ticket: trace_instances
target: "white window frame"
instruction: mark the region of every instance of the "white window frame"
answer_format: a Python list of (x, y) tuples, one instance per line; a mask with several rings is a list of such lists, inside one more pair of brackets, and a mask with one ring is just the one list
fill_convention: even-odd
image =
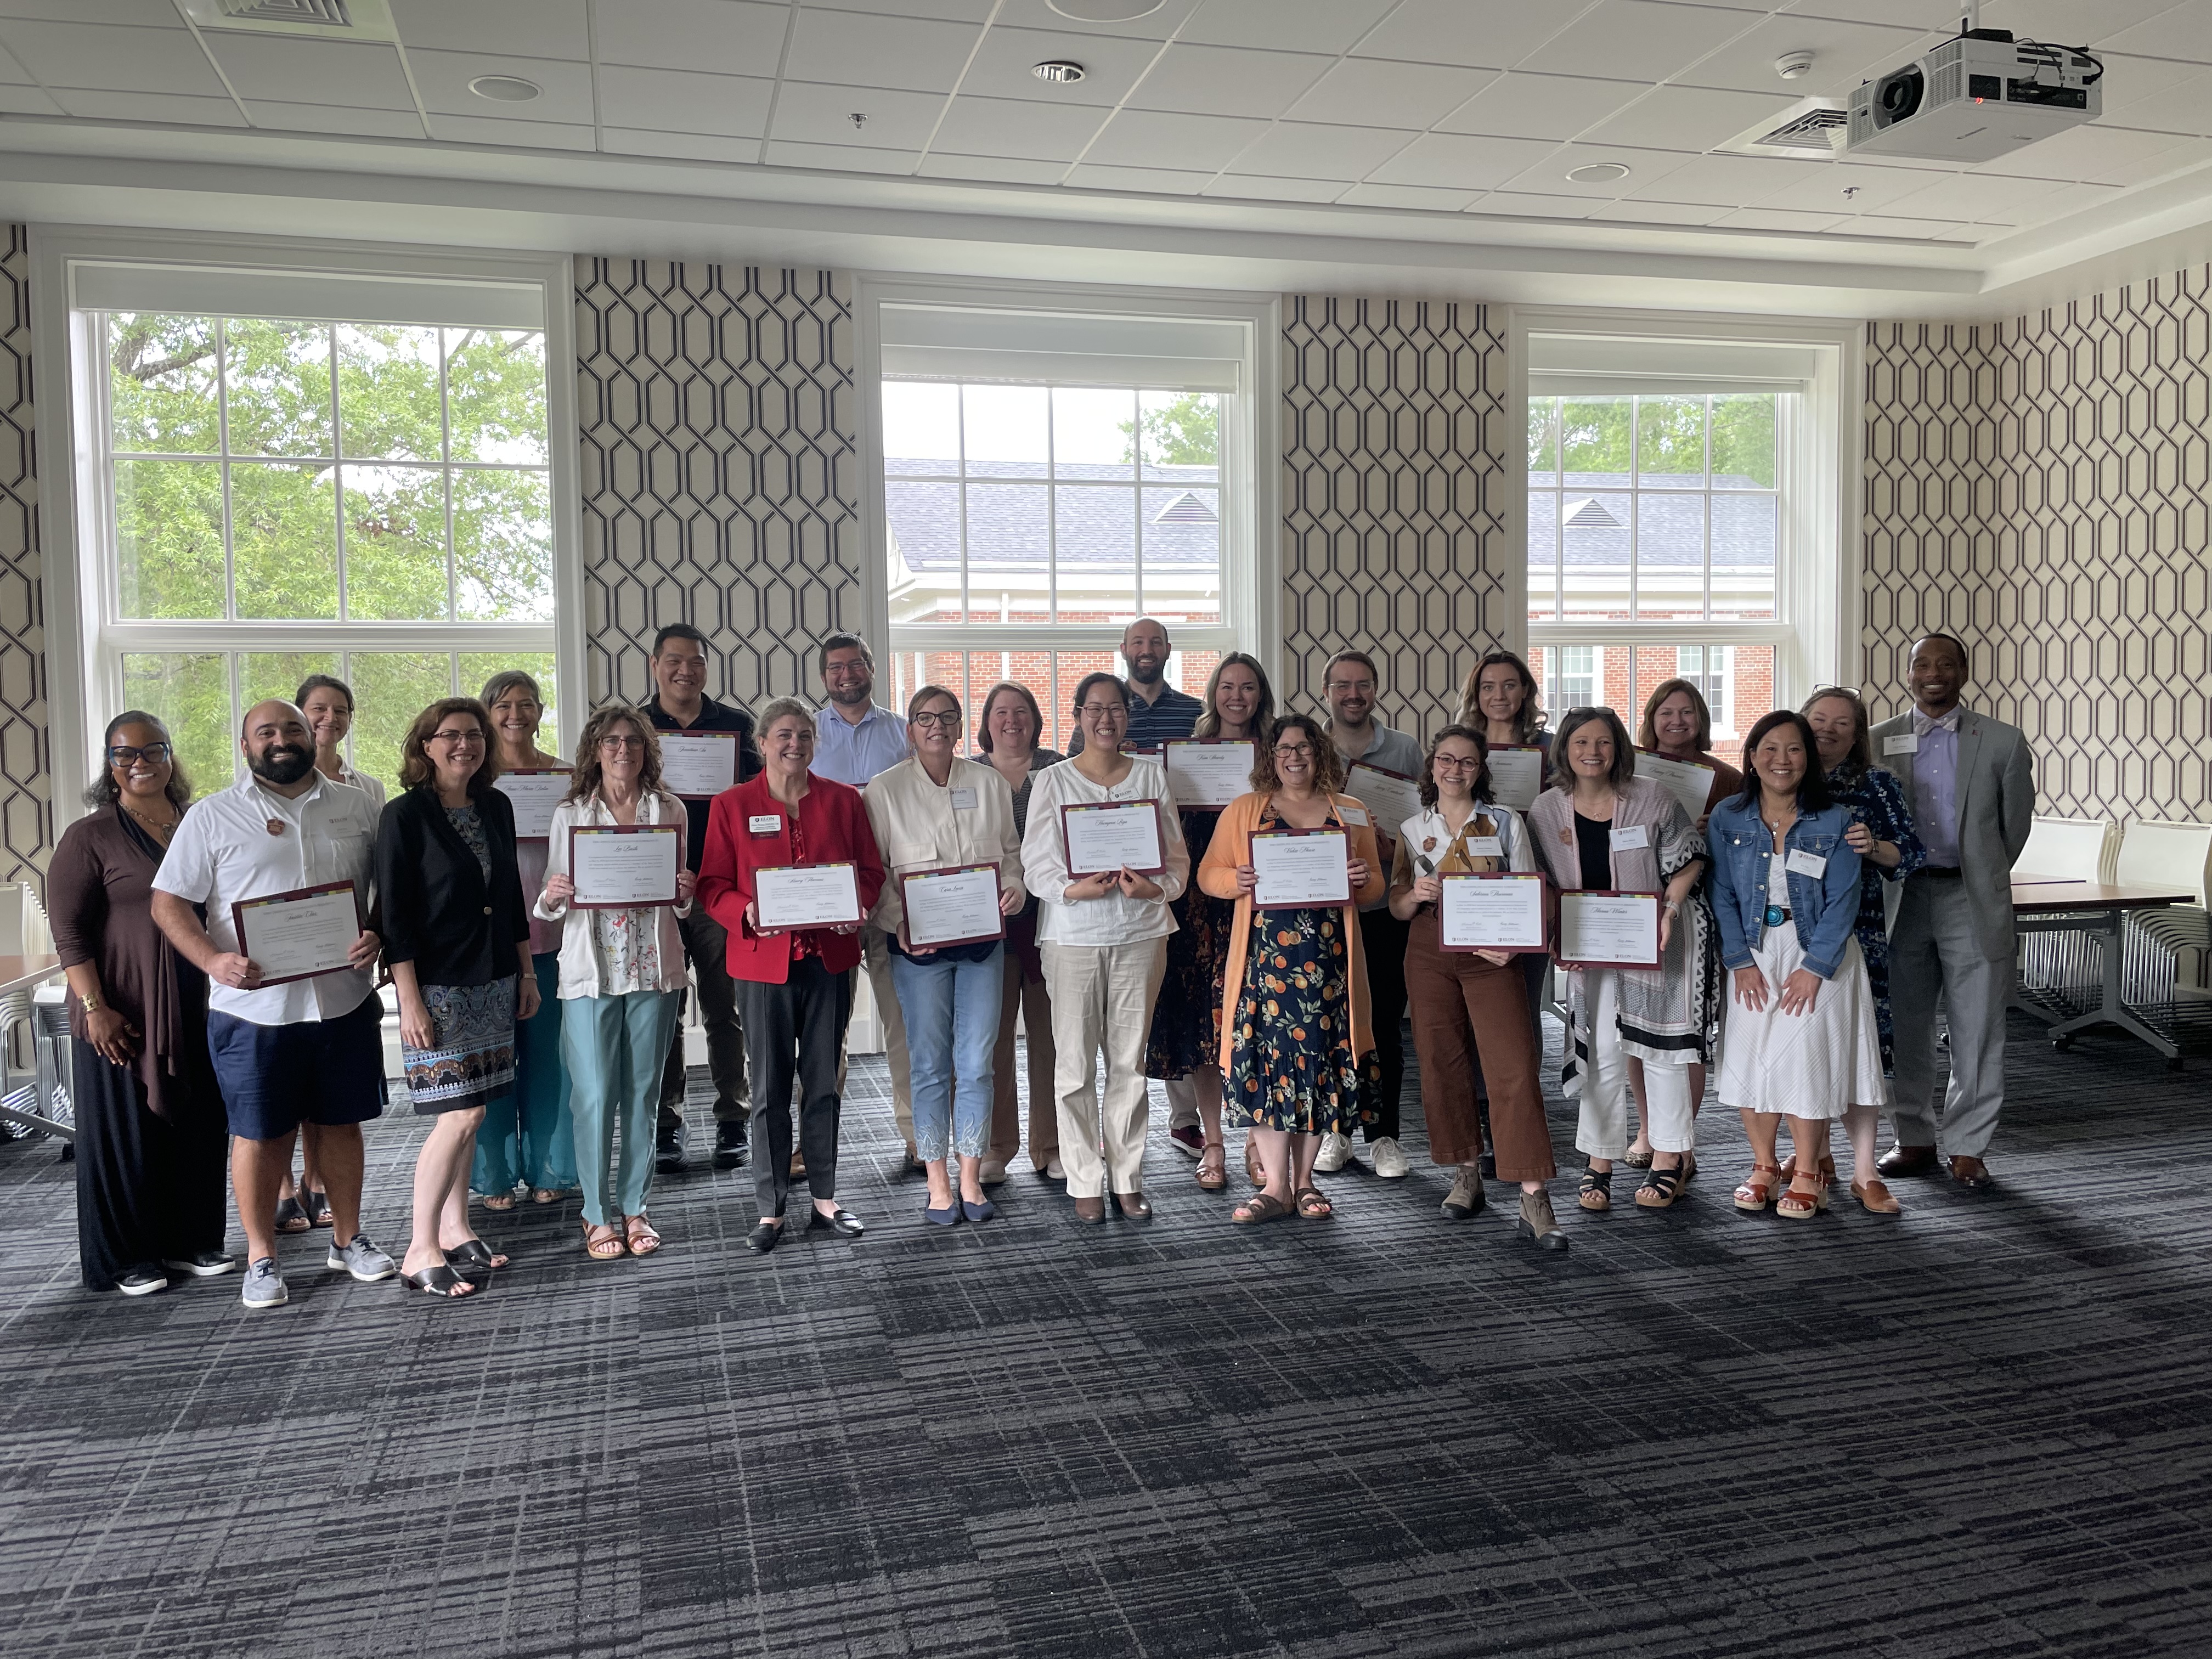
[[(99, 767), (98, 736), (123, 705), (121, 651), (553, 651), (561, 744), (565, 753), (586, 716), (572, 261), (568, 257), (427, 252), (347, 243), (36, 226), (31, 228), (37, 434), (42, 457), (41, 526), (47, 601), (51, 760), (57, 831), (78, 813), (77, 800)], [(106, 435), (105, 343), (91, 339), (90, 317), (76, 302), (79, 269), (115, 264), (162, 265), (191, 271), (213, 297), (235, 280), (242, 300), (233, 314), (256, 314), (252, 289), (276, 277), (525, 284), (540, 289), (544, 301), (555, 618), (547, 623), (289, 621), (128, 621), (115, 616), (115, 561)]]
[[(881, 662), (893, 652), (1115, 652), (1124, 630), (1114, 624), (950, 623), (902, 625), (894, 641), (889, 619), (889, 550), (881, 395), (884, 356), (882, 309), (887, 304), (1065, 315), (1073, 333), (1096, 318), (1174, 319), (1233, 324), (1243, 340), (1238, 389), (1222, 393), (1219, 484), (1221, 621), (1217, 624), (1176, 623), (1172, 639), (1177, 652), (1249, 651), (1281, 682), (1280, 553), (1277, 500), (1280, 453), (1280, 301), (1275, 297), (1085, 285), (976, 283), (869, 273), (855, 280), (855, 309), (864, 519), (869, 550), (860, 629)], [(1063, 383), (1091, 385), (1073, 370)]]

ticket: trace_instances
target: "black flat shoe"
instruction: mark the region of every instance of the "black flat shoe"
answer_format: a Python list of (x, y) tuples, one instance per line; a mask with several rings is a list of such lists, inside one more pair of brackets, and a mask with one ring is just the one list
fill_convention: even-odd
[(781, 1240), (783, 1228), (781, 1224), (763, 1221), (756, 1225), (747, 1237), (747, 1246), (751, 1252), (764, 1255), (773, 1250)]
[(825, 1228), (843, 1237), (854, 1238), (861, 1237), (865, 1231), (864, 1224), (840, 1206), (827, 1216), (818, 1211), (812, 1212), (808, 1224), (810, 1228)]

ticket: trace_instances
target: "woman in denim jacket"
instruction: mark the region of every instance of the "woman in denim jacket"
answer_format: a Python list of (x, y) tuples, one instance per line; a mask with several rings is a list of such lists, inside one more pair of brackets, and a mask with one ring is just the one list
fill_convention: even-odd
[[(1893, 1214), (1874, 1168), (1875, 1130), (1886, 1097), (1874, 1000), (1853, 928), (1858, 910), (1860, 860), (1845, 838), (1850, 815), (1830, 797), (1812, 730), (1801, 714), (1782, 709), (1760, 719), (1745, 744), (1747, 782), (1743, 793), (1716, 808), (1710, 819), (1711, 888), (1724, 965), (1733, 975), (1717, 1091), (1722, 1103), (1739, 1107), (1755, 1159), (1752, 1174), (1734, 1194), (1737, 1208), (1758, 1212), (1771, 1200), (1784, 1218), (1808, 1218), (1829, 1204), (1824, 1162), (1831, 1121), (1844, 1118), (1855, 1148), (1854, 1193), (1868, 1208)], [(1797, 1159), (1786, 1191), (1776, 1156), (1778, 1117), (1787, 1115)]]

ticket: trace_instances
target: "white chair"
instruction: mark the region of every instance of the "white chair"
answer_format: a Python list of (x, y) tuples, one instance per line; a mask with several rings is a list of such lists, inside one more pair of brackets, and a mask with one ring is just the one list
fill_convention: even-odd
[(2118, 843), (2116, 823), (2107, 819), (2085, 819), (2038, 816), (2033, 819), (2031, 837), (2012, 868), (2018, 874), (2111, 884)]
[(2193, 903), (2136, 914), (2130, 918), (2137, 937), (2175, 957), (2175, 996), (2193, 1000), (2212, 1000), (2212, 984), (2208, 984), (2208, 962), (2212, 962), (2212, 913), (2207, 909), (2208, 877), (2212, 875), (2212, 823), (2137, 820), (2130, 824), (2118, 852), (2114, 880), (2121, 886), (2186, 890), (2195, 895)]

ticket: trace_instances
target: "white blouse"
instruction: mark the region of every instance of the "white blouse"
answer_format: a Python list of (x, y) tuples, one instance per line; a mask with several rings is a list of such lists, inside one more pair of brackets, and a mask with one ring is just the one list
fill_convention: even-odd
[[(1477, 801), (1474, 816), (1488, 816), (1494, 823), (1504, 856), (1504, 867), (1513, 872), (1531, 872), (1538, 869), (1525, 827), (1515, 811), (1492, 803)], [(1437, 808), (1425, 808), (1401, 825), (1401, 843), (1409, 856), (1424, 853), (1435, 863), (1451, 846), (1455, 836)]]
[[(580, 908), (548, 899), (541, 889), (533, 899), (533, 916), (562, 923), (557, 995), (562, 1000), (608, 997), (644, 991), (672, 992), (684, 988), (687, 965), (677, 919), (690, 913), (690, 904), (618, 910)], [(568, 874), (568, 830), (574, 825), (611, 824), (618, 821), (596, 794), (585, 802), (563, 802), (556, 806), (546, 848), (547, 875)], [(636, 823), (687, 823), (683, 803), (664, 793), (641, 796), (635, 816)]]
[[(1101, 787), (1085, 777), (1071, 760), (1035, 773), (1021, 851), (1028, 890), (1040, 900), (1037, 936), (1040, 943), (1106, 947), (1169, 935), (1178, 927), (1168, 906), (1183, 893), (1189, 877), (1189, 854), (1164, 768), (1159, 762), (1133, 755), (1125, 777), (1111, 787)], [(1115, 890), (1098, 898), (1070, 904), (1063, 896), (1070, 883), (1060, 809), (1063, 805), (1145, 800), (1158, 801), (1163, 822), (1164, 872), (1154, 878), (1163, 889), (1161, 898), (1143, 901)]]

